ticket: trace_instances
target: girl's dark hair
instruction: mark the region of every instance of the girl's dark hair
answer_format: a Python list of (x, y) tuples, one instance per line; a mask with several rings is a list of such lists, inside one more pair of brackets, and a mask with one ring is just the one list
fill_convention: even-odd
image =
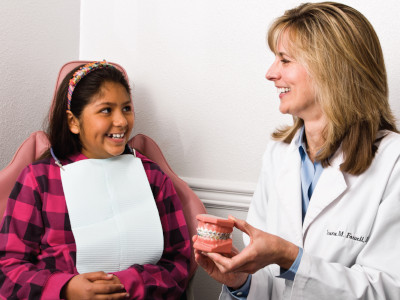
[[(67, 74), (60, 85), (57, 92), (55, 102), (52, 109), (48, 126), (47, 133), (51, 147), (58, 159), (65, 159), (70, 155), (81, 151), (82, 146), (78, 135), (72, 133), (69, 128), (67, 116), (67, 97), (69, 82), (75, 72), (84, 65), (80, 65)], [(75, 117), (79, 119), (83, 110), (90, 102), (93, 97), (100, 93), (102, 85), (106, 82), (112, 82), (119, 83), (125, 88), (129, 95), (131, 94), (129, 84), (121, 71), (114, 67), (108, 67), (99, 69), (93, 71), (80, 80), (72, 94), (71, 103), (71, 111)], [(50, 157), (50, 148), (42, 155), (40, 159)]]

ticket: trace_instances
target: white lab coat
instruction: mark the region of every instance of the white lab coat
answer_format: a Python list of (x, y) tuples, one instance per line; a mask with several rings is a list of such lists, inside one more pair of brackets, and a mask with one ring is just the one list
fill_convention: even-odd
[[(304, 299), (308, 300), (341, 299), (385, 299), (396, 300), (400, 298), (400, 134), (389, 133), (380, 143), (379, 148), (371, 165), (362, 175), (355, 176), (340, 172), (339, 167), (343, 160), (342, 152), (338, 151), (333, 158), (330, 166), (323, 170), (312, 196), (303, 224), (300, 177), (300, 158), (298, 149), (295, 144), (296, 136), (290, 145), (274, 141), (269, 144), (264, 156), (261, 174), (248, 214), (247, 221), (252, 225), (262, 230), (279, 236), (303, 248), (304, 252), (298, 271), (293, 281), (277, 278), (280, 268), (276, 265), (271, 265), (260, 270), (253, 275), (250, 291), (248, 299)], [(219, 299), (232, 299), (224, 286)], [(245, 244), (248, 245), (248, 237), (244, 236)]]

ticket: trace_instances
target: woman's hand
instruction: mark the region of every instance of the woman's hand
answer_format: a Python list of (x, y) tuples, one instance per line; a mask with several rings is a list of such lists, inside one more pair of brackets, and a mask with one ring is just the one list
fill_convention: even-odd
[(63, 290), (63, 298), (68, 299), (115, 299), (125, 299), (129, 297), (129, 294), (125, 291), (124, 287), (120, 282), (118, 278), (112, 274), (107, 274), (104, 272), (98, 271), (100, 272), (95, 272), (80, 274), (73, 277), (65, 286)]
[[(225, 273), (221, 272), (222, 266), (217, 266), (213, 260), (208, 257), (211, 253), (207, 253), (194, 249), (195, 257), (196, 262), (213, 278), (219, 282), (228, 286), (234, 289), (237, 289), (245, 283), (247, 279), (248, 275), (247, 273)], [(232, 251), (229, 256), (230, 257), (238, 254), (238, 250), (234, 247), (232, 247)], [(197, 238), (196, 234), (193, 238), (193, 242), (195, 242)]]
[(246, 222), (232, 217), (228, 217), (235, 221), (235, 227), (244, 232), (249, 236), (250, 242), (248, 246), (241, 251), (243, 252), (231, 257), (226, 257), (216, 253), (208, 253), (207, 257), (212, 260), (222, 274), (235, 274), (243, 272), (252, 274), (262, 268), (271, 264), (277, 264), (283, 268), (289, 269), (295, 260), (298, 254), (299, 248), (295, 245), (279, 237), (257, 229)]

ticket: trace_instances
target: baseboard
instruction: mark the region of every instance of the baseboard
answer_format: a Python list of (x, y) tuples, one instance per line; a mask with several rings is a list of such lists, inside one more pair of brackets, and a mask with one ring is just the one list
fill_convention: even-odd
[(205, 179), (181, 177), (199, 197), (207, 208), (215, 208), (231, 210), (247, 211), (249, 207), (253, 193), (255, 188), (255, 184), (239, 182), (229, 182)]

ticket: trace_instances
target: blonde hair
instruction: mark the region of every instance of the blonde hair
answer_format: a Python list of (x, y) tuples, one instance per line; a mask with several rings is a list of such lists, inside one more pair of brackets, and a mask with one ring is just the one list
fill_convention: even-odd
[[(333, 2), (323, 2), (321, 3), (306, 3), (287, 11), (272, 24), (268, 33), (268, 43), (271, 50), (276, 54), (278, 43), (285, 33), (289, 49), (292, 56), (306, 67), (314, 83), (317, 95), (316, 99), (320, 104), (327, 120), (327, 125), (324, 131), (324, 144), (316, 159), (322, 162), (323, 166), (329, 165), (329, 158), (337, 151), (340, 146), (344, 154), (344, 160), (340, 170), (356, 175), (363, 173), (370, 165), (377, 149), (375, 145), (377, 132), (384, 129), (397, 132), (395, 121), (388, 102), (388, 93), (387, 78), (383, 55), (379, 40), (371, 24), (360, 12), (346, 5)], [(275, 139), (290, 143), (298, 129), (303, 125), (303, 120), (294, 116), (294, 124), (275, 131), (272, 136)]]

